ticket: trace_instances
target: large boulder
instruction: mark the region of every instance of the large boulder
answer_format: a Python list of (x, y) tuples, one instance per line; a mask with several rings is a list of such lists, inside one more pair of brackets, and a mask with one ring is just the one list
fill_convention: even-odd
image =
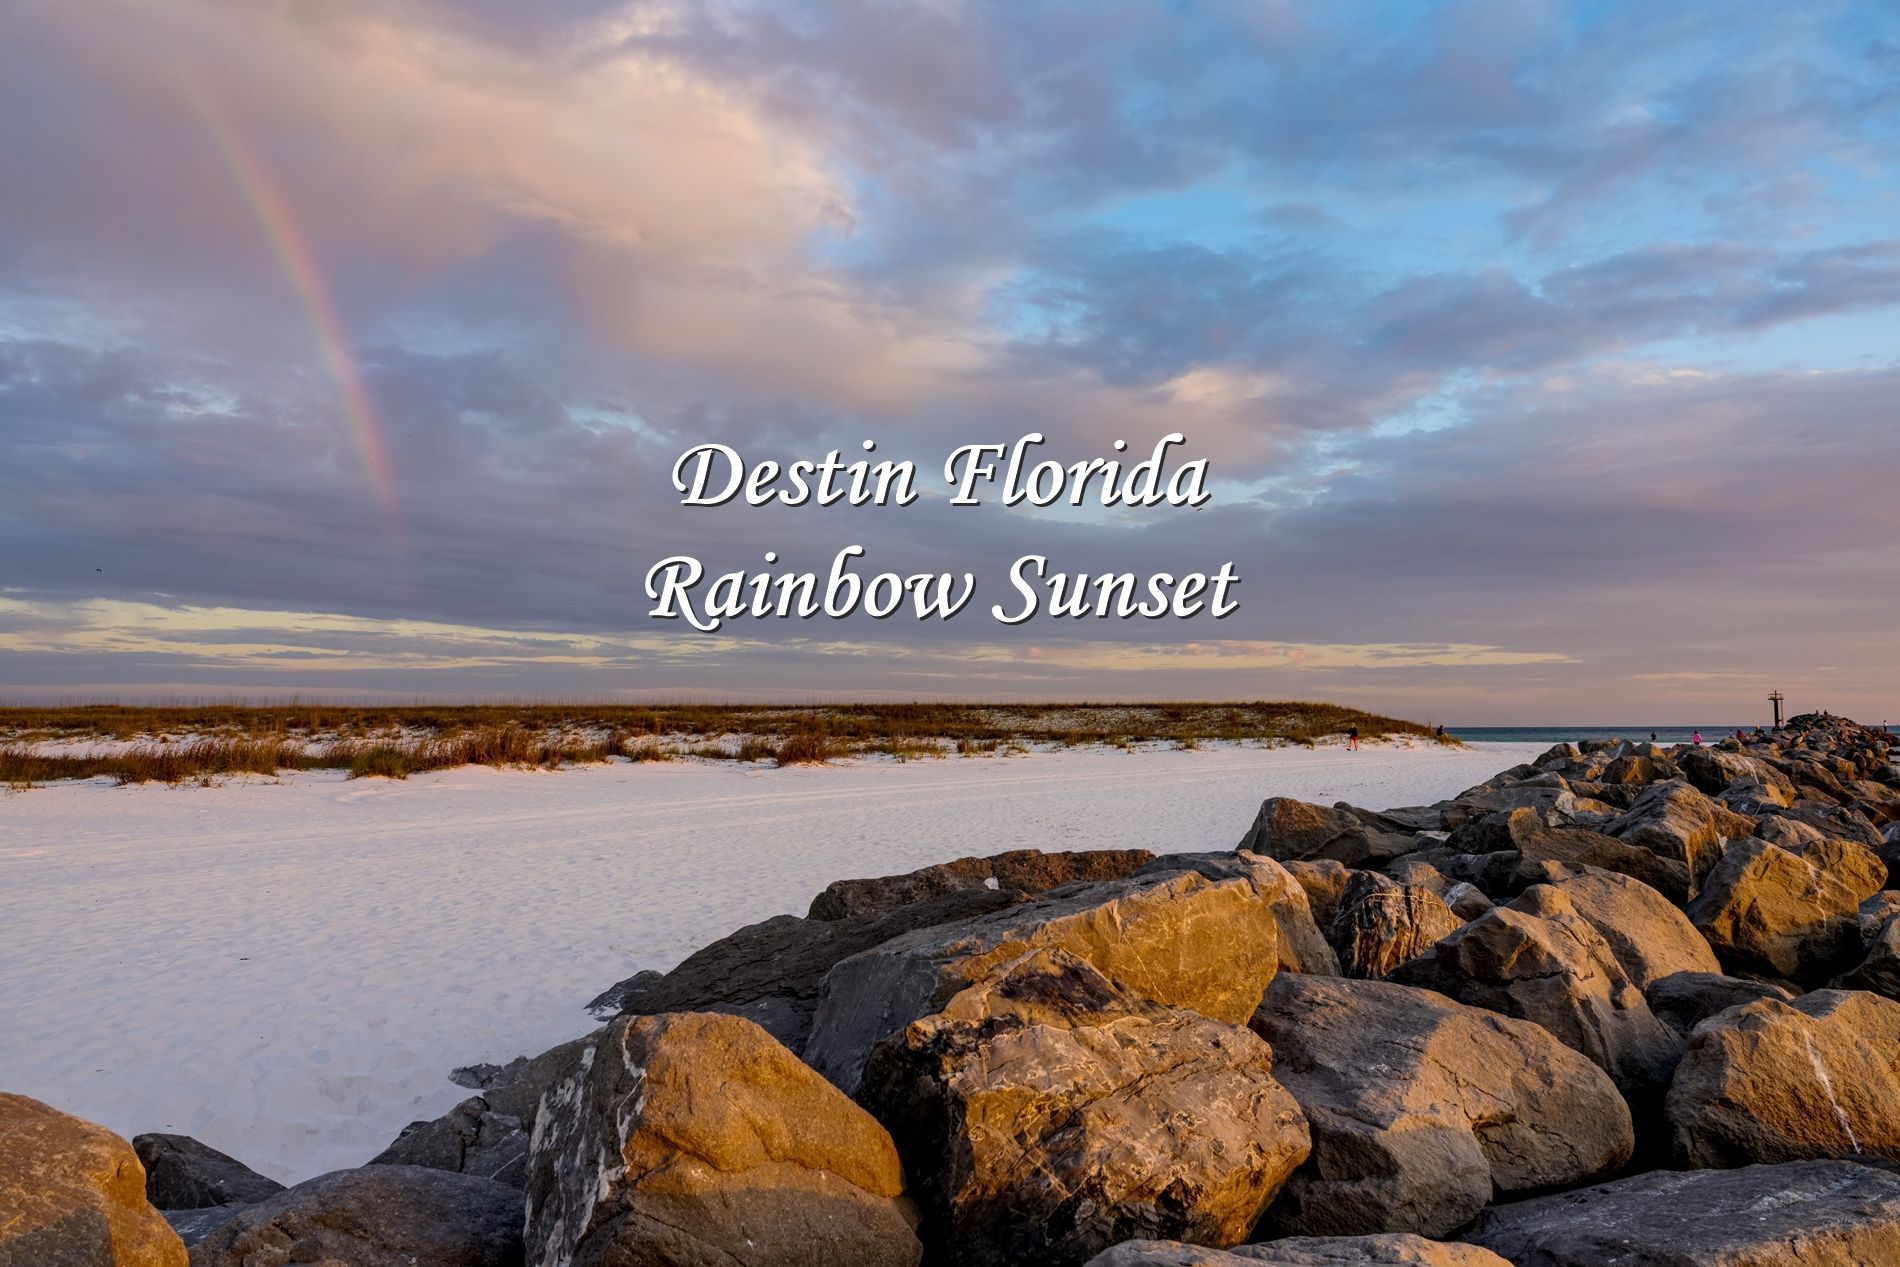
[(1495, 907), (1493, 900), (1481, 890), (1466, 881), (1449, 884), (1443, 897), (1448, 908), (1464, 923), (1476, 918)]
[(1345, 808), (1328, 808), (1286, 797), (1275, 797), (1265, 800), (1237, 848), (1281, 860), (1333, 860), (1353, 868), (1403, 855), (1414, 848), (1410, 834), (1384, 830)]
[(206, 1207), (248, 1204), (266, 1200), (284, 1190), (284, 1185), (256, 1173), (233, 1158), (190, 1137), (170, 1134), (153, 1133), (136, 1136), (132, 1145), (146, 1171), (146, 1198), (160, 1211), (201, 1209)]
[(1655, 1171), (1595, 1187), (1494, 1207), (1466, 1239), (1490, 1249), (1520, 1267), (1827, 1267), (1863, 1267), (1900, 1262), (1900, 1176), (1849, 1162), (1819, 1161), (1727, 1170)]
[(1683, 1049), (1680, 1038), (1652, 1014), (1641, 991), (1633, 985), (1608, 943), (1560, 890), (1543, 885), (1530, 888), (1508, 907), (1498, 907), (1438, 942), (1428, 953), (1399, 968), (1393, 980), (1439, 991), (1462, 1002), (1535, 1023), (1600, 1066), (1640, 1108), (1660, 1096)]
[(1607, 834), (1642, 847), (1666, 860), (1683, 863), (1687, 870), (1691, 893), (1714, 866), (1726, 841), (1746, 838), (1754, 833), (1756, 820), (1726, 808), (1683, 780), (1651, 784), (1629, 809), (1606, 826)]
[(1877, 1159), (1900, 1164), (1900, 1013), (1900, 1004), (1867, 992), (1823, 990), (1788, 1001), (1762, 1000), (1715, 1016), (1696, 1027), (1668, 1095), (1666, 1110), (1677, 1158), (1691, 1167), (1726, 1167), (1828, 1157)]
[(828, 921), (885, 911), (955, 891), (988, 890), (1019, 897), (1036, 895), (1073, 882), (1123, 878), (1132, 874), (1155, 857), (1150, 851), (1136, 849), (1057, 852), (1023, 849), (985, 857), (965, 857), (904, 874), (874, 878), (835, 881), (811, 901), (807, 918)]
[(1574, 910), (1600, 933), (1633, 985), (1646, 991), (1653, 982), (1676, 973), (1718, 973), (1721, 967), (1707, 941), (1683, 912), (1652, 887), (1626, 875), (1602, 871), (1595, 871), (1559, 881), (1554, 887), (1568, 899)]
[(1677, 762), (1683, 778), (1698, 790), (1711, 797), (1719, 797), (1732, 786), (1739, 784), (1754, 789), (1753, 794), (1780, 806), (1792, 805), (1796, 796), (1794, 784), (1782, 770), (1770, 761), (1738, 752), (1706, 747), (1689, 747), (1681, 752)]
[(329, 1173), (291, 1188), (264, 1202), (241, 1209), (197, 1243), (190, 1252), (190, 1267), (289, 1267), (294, 1264), (342, 1263), (352, 1267), (521, 1267), (523, 1251), (521, 1193), (516, 1189), (474, 1176), (409, 1166), (376, 1166)]
[(1497, 813), (1508, 813), (1521, 809), (1532, 810), (1547, 825), (1558, 825), (1569, 822), (1580, 810), (1578, 799), (1561, 776), (1550, 774), (1515, 782), (1507, 781), (1468, 790), (1443, 807), (1443, 821), (1448, 828), (1455, 830), (1469, 823)]
[(1550, 864), (1577, 870), (1599, 870), (1627, 876), (1650, 887), (1675, 904), (1686, 901), (1691, 887), (1688, 864), (1594, 830), (1572, 826), (1536, 830), (1521, 841), (1515, 878), (1520, 886), (1541, 882)]
[(1327, 934), (1344, 975), (1361, 978), (1380, 978), (1425, 950), (1464, 923), (1439, 896), (1422, 886), (1404, 885), (1372, 871), (1355, 872), (1341, 899)]
[(969, 920), (919, 930), (842, 960), (825, 976), (805, 1060), (849, 1094), (855, 1092), (865, 1062), (875, 1044), (915, 1020), (936, 1013), (958, 992), (1034, 948), (1066, 949), (1134, 991), (1160, 1003), (1187, 1007), (1235, 1025), (1246, 1021), (1277, 969), (1280, 954), (1273, 905), (1285, 896), (1271, 876), (1250, 874), (1217, 881), (1191, 871), (1167, 877), (1146, 877), (1071, 886), (1011, 908)]
[(1306, 1122), (1295, 1100), (1273, 1079), (1270, 1047), (1248, 1030), (1141, 999), (1067, 951), (1039, 948), (951, 998), (940, 1013), (913, 1023), (874, 1052), (859, 1096), (890, 1129), (914, 1179), (928, 1239), (940, 1261), (960, 1267), (1000, 1267), (1025, 1261), (1057, 1267), (1076, 1264), (1131, 1235), (1150, 1234), (1224, 1246), (1242, 1239), (1311, 1146)]
[(1464, 853), (1502, 860), (1486, 867), (1483, 876), (1495, 875), (1487, 890), (1497, 897), (1542, 880), (1547, 866), (1554, 863), (1570, 868), (1593, 868), (1630, 875), (1676, 901), (1686, 900), (1689, 884), (1687, 864), (1660, 856), (1644, 847), (1590, 829), (1572, 825), (1551, 826), (1534, 810), (1523, 809), (1481, 817), (1454, 833), (1447, 847)]
[(806, 1067), (758, 1025), (726, 1014), (694, 1013), (619, 1018), (602, 1031), (573, 1076), (549, 1092), (535, 1130), (527, 1184), (526, 1237), (531, 1267), (618, 1267), (622, 1264), (663, 1263), (676, 1267), (914, 1267), (922, 1253), (895, 1148), (876, 1120)]
[(1769, 982), (1728, 976), (1712, 972), (1681, 972), (1655, 979), (1645, 989), (1645, 996), (1653, 1013), (1684, 1038), (1701, 1022), (1732, 1007), (1739, 1007), (1765, 998), (1786, 1001), (1796, 997), (1791, 991)]
[(1193, 871), (1210, 880), (1249, 879), (1264, 896), (1277, 933), (1279, 970), (1336, 976), (1341, 969), (1333, 949), (1316, 922), (1306, 887), (1282, 864), (1261, 854), (1241, 853), (1190, 853), (1163, 855), (1146, 864), (1136, 874), (1140, 877), (1165, 877)]
[(146, 1200), (144, 1171), (131, 1145), (112, 1132), (23, 1096), (0, 1092), (0, 1267), (186, 1267), (185, 1246), (163, 1217)]
[(1686, 912), (1729, 970), (1761, 973), (1796, 980), (1816, 980), (1846, 966), (1860, 950), (1859, 904), (1884, 884), (1885, 867), (1873, 852), (1853, 842), (1835, 839), (1787, 849), (1755, 838), (1731, 844)]
[(410, 1123), (390, 1146), (369, 1161), (371, 1165), (409, 1165), (469, 1174), (521, 1188), (525, 1183), (529, 1147), (543, 1095), (575, 1072), (595, 1038), (591, 1036), (563, 1043), (533, 1058), (518, 1058), (502, 1066), (481, 1066), (455, 1070), (451, 1079), (480, 1091), (437, 1119)]
[(1307, 895), (1311, 913), (1318, 928), (1323, 929), (1329, 925), (1340, 899), (1353, 871), (1340, 862), (1330, 859), (1289, 860), (1282, 863)]
[(1019, 892), (977, 885), (936, 892), (909, 903), (885, 906), (866, 903), (865, 911), (823, 919), (778, 915), (745, 927), (698, 950), (666, 974), (643, 973), (617, 984), (587, 1006), (602, 1021), (620, 1014), (656, 1015), (676, 1011), (717, 1011), (742, 1016), (757, 1023), (793, 1050), (800, 1050), (807, 1039), (823, 976), (840, 960), (908, 932), (1006, 908), (1024, 900)]
[(1768, 810), (1760, 820), (1756, 834), (1769, 839), (1775, 831), (1795, 831), (1809, 839), (1828, 838), (1847, 839), (1879, 851), (1885, 843), (1881, 831), (1859, 810), (1851, 806), (1821, 805), (1804, 800), (1789, 808)]
[(1863, 944), (1870, 945), (1888, 922), (1900, 913), (1900, 892), (1888, 887), (1866, 899), (1860, 904), (1859, 913)]
[(1831, 983), (1832, 988), (1844, 990), (1862, 990), (1874, 992), (1890, 999), (1900, 1000), (1900, 919), (1889, 917), (1881, 922), (1858, 963)]
[(1512, 1267), (1508, 1262), (1480, 1246), (1433, 1241), (1409, 1234), (1380, 1234), (1354, 1237), (1297, 1237), (1218, 1250), (1169, 1241), (1143, 1240), (1125, 1242), (1090, 1261), (1087, 1267), (1410, 1267)]
[(1252, 1025), (1276, 1050), (1276, 1075), (1302, 1105), (1311, 1126), (1314, 1151), (1268, 1214), (1268, 1226), (1282, 1234), (1353, 1235), (1391, 1231), (1441, 1236), (1463, 1226), (1499, 1193), (1527, 1192), (1582, 1183), (1616, 1172), (1634, 1149), (1630, 1112), (1613, 1083), (1599, 1068), (1536, 1025), (1454, 1002), (1438, 994), (1393, 983), (1285, 975), (1275, 978)]
[(182, 1210), (169, 1210), (160, 1212), (188, 1250), (193, 1247), (249, 1207), (248, 1205), (225, 1205)]

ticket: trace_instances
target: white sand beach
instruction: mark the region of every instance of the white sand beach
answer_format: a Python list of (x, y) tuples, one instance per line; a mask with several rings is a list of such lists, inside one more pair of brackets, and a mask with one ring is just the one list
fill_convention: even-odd
[(599, 990), (641, 968), (668, 968), (699, 946), (767, 915), (801, 913), (825, 883), (1015, 848), (1141, 847), (1160, 852), (1232, 847), (1267, 795), (1383, 807), (1444, 799), (1542, 750), (1543, 744), (1478, 744), (1462, 750), (1426, 744), (1274, 749), (1214, 745), (1199, 751), (1068, 750), (1005, 758), (850, 762), (827, 768), (763, 768), (694, 762), (581, 767), (554, 773), (470, 767), (393, 782), (323, 773), (195, 786), (65, 784), (0, 795), (0, 1084), (127, 1134), (158, 1130), (191, 1134), (285, 1182), (366, 1161), (411, 1120), (438, 1115), (468, 1094), (444, 1077), (455, 1066), (537, 1052), (592, 1027), (583, 1005)]

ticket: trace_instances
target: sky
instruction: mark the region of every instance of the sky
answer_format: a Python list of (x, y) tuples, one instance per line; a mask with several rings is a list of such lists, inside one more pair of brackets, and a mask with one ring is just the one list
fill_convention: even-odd
[[(1759, 722), (1776, 688), (1794, 708), (1900, 718), (1900, 10), (1888, 4), (1275, 3), (490, 0), (11, 0), (0, 23), (0, 699), (881, 699), (1330, 699), (1456, 725)], [(856, 543), (866, 571), (973, 573), (976, 598), (955, 620), (739, 619), (706, 634), (649, 615), (648, 568), (678, 554), (719, 572), (820, 571)], [(950, 507), (941, 466), (954, 447), (1035, 433), (1061, 462), (1145, 454), (1169, 432), (1210, 472), (1202, 507)], [(919, 470), (913, 506), (681, 506), (674, 460), (701, 442), (784, 463), (867, 442)], [(1238, 610), (1223, 618), (991, 620), (1015, 559), (1036, 553), (1065, 573), (1238, 571)]]

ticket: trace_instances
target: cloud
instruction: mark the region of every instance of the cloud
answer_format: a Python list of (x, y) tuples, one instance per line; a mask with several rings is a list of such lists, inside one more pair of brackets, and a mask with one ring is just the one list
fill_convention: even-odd
[[(819, 3), (358, 0), (329, 5), (29, 1), (0, 50), (0, 161), (0, 257), (0, 585), (43, 620), (64, 611), (83, 639), (9, 643), (5, 681), (401, 690), (404, 672), (459, 693), (693, 689), (1249, 694), (1279, 688), (1502, 710), (1596, 706), (1609, 684), (1700, 705), (1818, 658), (1900, 696), (1883, 638), (1891, 625), (1892, 315), (1899, 304), (1897, 16), (1874, 9), (1597, 11), (1561, 4), (1455, 4), (1366, 14), (1348, 7)], [(1227, 623), (1156, 631), (1111, 625), (763, 626), (675, 657), (647, 622), (638, 580), (664, 554), (695, 553), (711, 570), (820, 565), (851, 541), (896, 570), (973, 570), (983, 612), (1015, 556), (1043, 552), (1065, 571), (1187, 572), (1236, 561), (1244, 609)], [(1214, 465), (1216, 501), (1200, 512), (1031, 514), (947, 509), (933, 476), (951, 446), (1035, 431), (1071, 463), (1179, 430)], [(922, 466), (928, 497), (910, 510), (694, 510), (676, 505), (663, 475), (685, 444), (713, 438), (782, 462), (865, 440)], [(402, 529), (391, 533), (338, 393), (337, 362), (360, 378), (382, 426)]]

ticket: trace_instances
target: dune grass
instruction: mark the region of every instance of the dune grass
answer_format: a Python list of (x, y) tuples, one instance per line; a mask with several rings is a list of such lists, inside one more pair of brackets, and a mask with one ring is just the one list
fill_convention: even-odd
[[(529, 703), (452, 706), (350, 706), (293, 703), (165, 705), (122, 704), (0, 708), (0, 783), (16, 787), (59, 779), (109, 777), (123, 783), (205, 781), (220, 775), (339, 768), (356, 777), (393, 777), (467, 765), (549, 768), (619, 759), (642, 762), (692, 758), (787, 765), (820, 763), (849, 756), (883, 756), (898, 760), (1005, 753), (1040, 746), (1108, 745), (1130, 750), (1153, 742), (1190, 750), (1212, 741), (1313, 742), (1356, 725), (1366, 737), (1390, 734), (1432, 738), (1427, 725), (1327, 703), (1279, 702), (1018, 704), (870, 703), (775, 705)], [(46, 752), (45, 744), (118, 743), (117, 752)]]

